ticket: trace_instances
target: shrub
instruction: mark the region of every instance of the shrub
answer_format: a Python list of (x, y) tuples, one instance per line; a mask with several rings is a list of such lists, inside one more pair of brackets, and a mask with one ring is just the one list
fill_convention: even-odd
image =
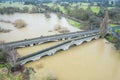
[(26, 24), (23, 20), (19, 19), (17, 20), (15, 20), (14, 25), (14, 26), (18, 28), (22, 28), (26, 26)]
[(70, 32), (68, 28), (58, 25), (56, 26), (55, 26), (54, 30), (59, 32), (60, 33), (66, 33)]

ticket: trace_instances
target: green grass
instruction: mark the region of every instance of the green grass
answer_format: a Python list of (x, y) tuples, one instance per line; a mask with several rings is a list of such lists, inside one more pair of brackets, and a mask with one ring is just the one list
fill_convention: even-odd
[(44, 5), (46, 5), (50, 7), (54, 6), (54, 4), (52, 3), (44, 3)]
[[(79, 10), (81, 7), (83, 9), (87, 9), (89, 4), (90, 3), (81, 3), (81, 6), (80, 3), (73, 3), (70, 8), (72, 11), (77, 4), (79, 6)], [(91, 6), (91, 10), (95, 13), (99, 13), (100, 7), (96, 6)], [(60, 11), (64, 12), (62, 13), (67, 13), (67, 11), (63, 6), (57, 5), (59, 7)], [(45, 4), (47, 3), (43, 4), (46, 5), (52, 8), (53, 6), (57, 6), (55, 4), (51, 3), (49, 3)]]
[(119, 26), (116, 24), (111, 24), (113, 23), (109, 24), (111, 27)]
[(3, 68), (5, 66), (2, 64), (0, 64), (0, 68)]
[(58, 6), (61, 12), (62, 11), (63, 13), (67, 13), (67, 10), (62, 6), (58, 5)]
[(87, 5), (88, 7), (89, 3), (80, 3), (83, 5)]
[(91, 9), (93, 12), (98, 14), (100, 10), (100, 7), (94, 6), (92, 6)]
[[(91, 10), (95, 13), (99, 13), (100, 7), (95, 6), (91, 6)], [(82, 8), (86, 10), (88, 7), (88, 5), (81, 5), (80, 8)]]
[[(87, 9), (89, 5), (89, 3), (81, 3), (81, 6), (80, 3), (76, 3), (78, 4), (75, 3), (73, 5), (72, 3), (72, 8), (77, 5), (79, 5), (79, 8)], [(96, 6), (91, 6), (91, 10), (95, 13), (99, 13), (100, 7)]]
[(0, 80), (22, 80), (22, 75), (20, 74), (14, 75), (10, 73), (9, 75), (5, 74), (1, 74), (0, 72)]
[(104, 37), (110, 42), (115, 43), (117, 41), (116, 37), (115, 37), (111, 35), (108, 35)]
[(0, 8), (7, 7), (17, 7), (21, 9), (24, 7), (28, 7), (30, 9), (34, 6), (32, 5), (25, 5), (21, 3), (16, 3), (18, 2), (12, 3), (11, 4), (7, 2), (5, 3), (0, 3)]
[(68, 23), (75, 27), (80, 28), (81, 24), (75, 21), (68, 19), (67, 18)]
[[(91, 6), (91, 10), (95, 13), (99, 13), (100, 7), (96, 6)], [(88, 5), (80, 5), (79, 8), (81, 8), (85, 10), (88, 8)]]
[(79, 8), (87, 9), (89, 7), (86, 5), (83, 5), (79, 6)]
[(108, 7), (107, 9), (109, 10), (114, 8), (116, 7)]

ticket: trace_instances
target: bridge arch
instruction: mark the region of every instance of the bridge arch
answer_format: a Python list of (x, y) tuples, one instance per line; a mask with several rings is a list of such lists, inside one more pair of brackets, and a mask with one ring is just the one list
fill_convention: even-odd
[(69, 49), (69, 45), (64, 46), (63, 48), (61, 48), (63, 51)]
[(69, 48), (76, 46), (76, 43), (74, 43), (70, 45)]
[(92, 38), (91, 41), (96, 40), (95, 38)]
[(41, 57), (54, 55), (55, 53), (61, 51), (69, 49), (71, 47), (85, 43), (86, 43), (95, 39), (99, 38), (101, 36), (97, 34), (95, 35), (83, 38), (76, 38), (74, 39), (60, 44), (49, 48), (47, 49), (36, 52), (34, 55), (31, 55), (27, 57), (23, 58), (19, 61), (18, 60), (18, 64), (20, 62), (22, 64), (24, 64), (32, 61), (39, 60)]
[(24, 62), (24, 64), (31, 62), (35, 61), (34, 60), (31, 60)]
[(61, 49), (56, 50), (53, 54), (57, 53), (58, 52), (63, 51), (62, 47)]
[(82, 44), (89, 42), (87, 41), (82, 41)]

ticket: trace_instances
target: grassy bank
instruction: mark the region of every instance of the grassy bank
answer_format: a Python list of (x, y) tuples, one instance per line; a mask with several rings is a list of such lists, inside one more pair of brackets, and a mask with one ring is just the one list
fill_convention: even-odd
[(120, 40), (113, 36), (109, 34), (104, 37), (110, 42), (113, 43), (116, 49), (119, 50), (120, 50)]
[(112, 27), (119, 26), (116, 24), (112, 24), (111, 22), (110, 26)]
[(117, 38), (109, 34), (104, 37), (109, 41), (109, 42), (114, 43), (117, 41)]
[(74, 21), (70, 19), (67, 19), (68, 23), (75, 27), (80, 28), (81, 26), (82, 25), (78, 22)]

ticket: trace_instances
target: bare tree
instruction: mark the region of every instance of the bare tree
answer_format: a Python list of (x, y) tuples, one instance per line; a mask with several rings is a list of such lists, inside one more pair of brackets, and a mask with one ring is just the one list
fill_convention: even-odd
[(26, 26), (26, 23), (22, 20), (21, 19), (17, 19), (17, 21), (16, 19), (14, 23), (13, 23), (15, 27), (20, 28), (22, 28)]
[(7, 53), (7, 49), (5, 45), (4, 41), (0, 41), (0, 63), (2, 63), (6, 62), (6, 61), (7, 55), (6, 57)]
[(36, 73), (34, 69), (30, 67), (26, 67), (22, 74), (23, 74), (22, 78), (24, 79), (22, 80), (30, 80), (30, 74), (35, 73)]
[(106, 10), (104, 18), (101, 24), (100, 23), (101, 34), (103, 38), (105, 35), (106, 35), (109, 22), (108, 10), (107, 12)]
[(17, 51), (18, 50), (13, 49), (9, 51), (8, 50), (7, 57), (7, 62), (12, 66), (10, 67), (14, 67), (16, 64), (17, 59), (20, 57), (20, 56)]
[(14, 49), (10, 50), (12, 49), (8, 49), (10, 48), (6, 46), (4, 42), (5, 41), (0, 41), (0, 62), (6, 63), (5, 62), (9, 64), (10, 64), (11, 67), (15, 66), (17, 59), (20, 57), (16, 50)]

